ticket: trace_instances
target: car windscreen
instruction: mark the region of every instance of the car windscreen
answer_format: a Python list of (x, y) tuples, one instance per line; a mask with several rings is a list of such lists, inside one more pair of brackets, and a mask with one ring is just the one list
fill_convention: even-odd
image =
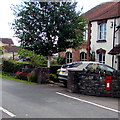
[(77, 67), (82, 64), (81, 62), (79, 63), (74, 63), (68, 66), (67, 68), (70, 68)]
[(102, 70), (113, 72), (115, 71), (115, 69), (107, 65), (103, 65), (105, 64), (101, 65), (103, 64), (99, 65), (99, 68)]
[(76, 67), (82, 64), (80, 61), (80, 63), (74, 62), (73, 63), (67, 64), (62, 65), (62, 68), (71, 68)]
[(67, 68), (68, 64), (64, 64), (63, 63), (62, 68)]

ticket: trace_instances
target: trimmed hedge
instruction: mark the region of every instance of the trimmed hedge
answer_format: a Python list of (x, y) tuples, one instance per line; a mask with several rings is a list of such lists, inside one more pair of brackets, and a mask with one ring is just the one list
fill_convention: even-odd
[[(33, 68), (38, 67), (40, 66), (34, 66), (27, 62), (19, 61), (5, 60), (3, 60), (2, 69), (2, 71), (10, 73), (15, 73), (19, 71), (19, 72), (23, 71), (23, 68), (26, 73), (27, 69), (29, 70), (28, 73), (30, 72), (30, 69), (35, 69)], [(50, 73), (52, 74), (56, 74), (57, 76), (57, 70), (61, 68), (61, 65), (51, 65), (50, 69)], [(46, 66), (44, 65), (42, 66), (41, 67), (42, 67)], [(26, 65), (28, 68), (25, 68)]]
[(21, 63), (9, 60), (3, 60), (2, 67), (2, 71), (10, 73), (15, 73), (19, 71), (22, 71), (22, 67), (23, 69), (26, 65), (30, 65), (29, 64), (22, 62), (24, 63), (20, 62)]

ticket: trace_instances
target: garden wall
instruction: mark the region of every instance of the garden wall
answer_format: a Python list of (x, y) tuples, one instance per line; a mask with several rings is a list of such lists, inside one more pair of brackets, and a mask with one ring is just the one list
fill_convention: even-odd
[(82, 94), (88, 95), (103, 96), (120, 97), (120, 71), (117, 71), (113, 73), (96, 70), (97, 71), (69, 71), (68, 76), (68, 91), (72, 92), (76, 92)]
[(33, 70), (35, 71), (32, 71), (36, 74), (37, 78), (37, 83), (43, 84), (41, 83), (47, 83), (49, 81), (50, 73), (50, 68), (44, 67), (40, 67)]

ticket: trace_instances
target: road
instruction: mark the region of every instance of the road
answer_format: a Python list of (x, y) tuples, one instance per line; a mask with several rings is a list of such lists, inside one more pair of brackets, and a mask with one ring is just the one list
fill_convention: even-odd
[(66, 88), (55, 85), (33, 85), (19, 82), (5, 79), (3, 79), (2, 82), (2, 103), (1, 110), (3, 114), (2, 113), (2, 118), (13, 118), (11, 117), (18, 118), (118, 118), (118, 100), (115, 98), (109, 98), (99, 97), (87, 96), (76, 94), (70, 93), (66, 91)]

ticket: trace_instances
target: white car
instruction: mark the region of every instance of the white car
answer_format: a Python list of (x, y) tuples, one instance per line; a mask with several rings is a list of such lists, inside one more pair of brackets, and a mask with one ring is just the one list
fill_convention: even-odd
[(88, 61), (80, 61), (78, 62), (74, 62), (62, 65), (62, 66), (59, 73), (58, 74), (58, 78), (60, 82), (61, 82), (66, 86), (67, 86), (68, 74), (68, 70), (79, 71), (79, 70), (88, 69), (94, 69), (99, 68), (99, 69), (112, 72), (116, 70), (115, 69), (109, 66), (98, 62)]

